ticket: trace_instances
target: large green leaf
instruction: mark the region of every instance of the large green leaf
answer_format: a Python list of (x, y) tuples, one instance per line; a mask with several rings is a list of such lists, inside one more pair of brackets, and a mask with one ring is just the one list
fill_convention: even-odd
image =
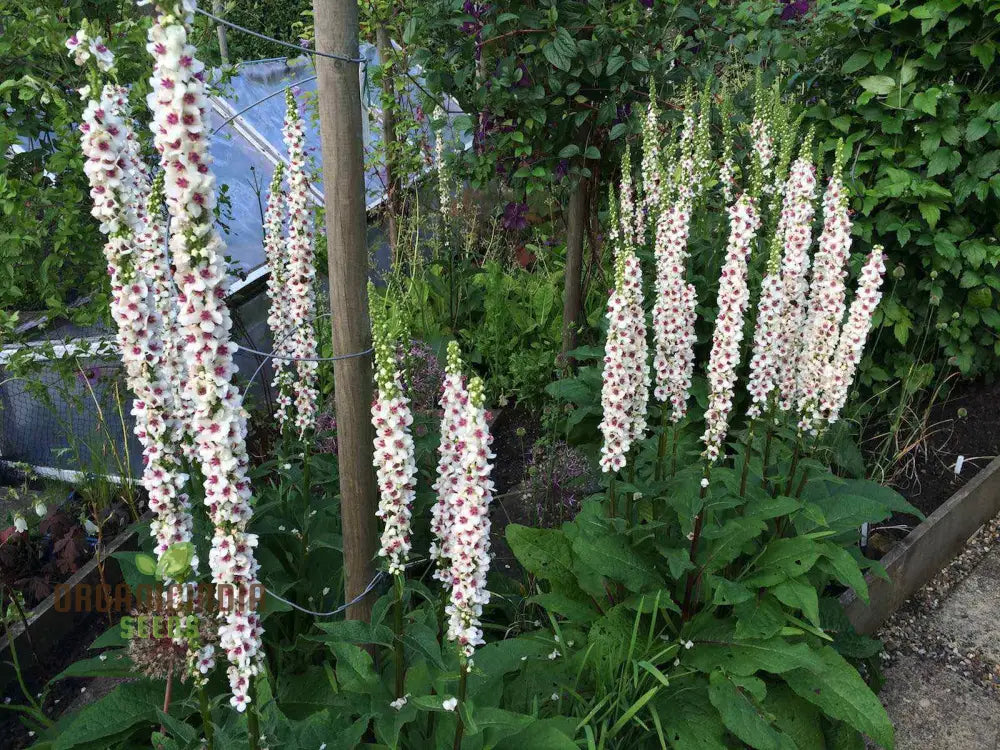
[(505, 738), (495, 745), (495, 750), (525, 750), (529, 748), (533, 750), (579, 750), (567, 729), (567, 722), (556, 719), (537, 719), (516, 734)]
[(663, 582), (659, 574), (632, 549), (627, 538), (609, 533), (595, 537), (578, 536), (572, 543), (572, 552), (576, 560), (582, 565), (611, 580), (621, 582), (630, 590), (636, 592), (662, 586)]
[(801, 611), (804, 616), (816, 627), (820, 627), (819, 607), (818, 598), (815, 588), (811, 585), (801, 580), (789, 580), (776, 585), (770, 590), (777, 599), (787, 606)]
[(763, 702), (764, 708), (775, 716), (775, 725), (791, 738), (799, 750), (826, 750), (826, 744), (822, 728), (821, 714), (816, 707), (799, 697), (785, 683), (768, 684), (767, 694)]
[(709, 698), (719, 713), (726, 728), (742, 741), (759, 750), (797, 750), (791, 739), (774, 728), (771, 723), (771, 719), (747, 693), (735, 684), (722, 671), (718, 670), (710, 675)]
[(60, 750), (111, 737), (137, 726), (158, 721), (157, 707), (162, 706), (164, 685), (147, 680), (119, 685), (115, 690), (100, 700), (85, 707), (71, 719), (69, 724), (61, 727), (53, 745), (54, 750)]
[(865, 734), (888, 750), (892, 750), (894, 743), (894, 734), (891, 722), (882, 704), (853, 667), (830, 647), (824, 647), (814, 652), (819, 663), (811, 667), (790, 670), (782, 676), (792, 689), (801, 697), (817, 706), (828, 715), (846, 722)]
[(764, 639), (769, 638), (777, 634), (785, 624), (786, 620), (785, 614), (775, 598), (768, 593), (764, 594), (736, 605), (733, 612), (736, 619), (736, 638), (741, 639)]
[(576, 44), (573, 38), (565, 28), (560, 27), (552, 41), (542, 47), (542, 51), (546, 59), (557, 68), (564, 71), (569, 71), (572, 63), (572, 59), (576, 52)]
[(709, 701), (707, 678), (685, 679), (672, 688), (662, 692), (657, 697), (649, 709), (656, 712), (664, 731), (665, 738), (673, 750), (726, 750), (727, 746), (724, 741), (725, 729), (718, 713)]
[(819, 558), (820, 550), (815, 540), (805, 537), (796, 537), (792, 538), (781, 538), (770, 542), (758, 559), (755, 567), (747, 581), (749, 586), (772, 586), (785, 580), (798, 577), (808, 572)]
[(509, 524), (506, 528), (505, 536), (508, 543), (520, 563), (527, 571), (559, 588), (572, 590), (576, 588), (576, 577), (573, 571), (573, 562), (570, 542), (561, 530), (533, 528), (516, 524)]

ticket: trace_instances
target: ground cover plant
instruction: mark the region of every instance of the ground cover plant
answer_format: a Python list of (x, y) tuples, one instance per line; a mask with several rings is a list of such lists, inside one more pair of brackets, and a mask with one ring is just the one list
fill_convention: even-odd
[[(108, 301), (143, 456), (140, 484), (152, 518), (138, 523), (141, 550), (116, 555), (130, 589), (156, 592), (125, 605), (85, 659), (54, 678), (131, 678), (91, 704), (57, 717), (25, 682), (3, 712), (17, 717), (39, 747), (603, 748), (892, 748), (894, 731), (878, 698), (880, 643), (854, 633), (837, 598), (848, 588), (867, 599), (866, 575), (885, 574), (859, 547), (859, 526), (918, 511), (895, 492), (869, 479), (853, 433), (858, 391), (876, 379), (868, 350), (872, 331), (892, 320), (899, 276), (885, 278), (908, 251), (904, 232), (887, 253), (855, 205), (873, 200), (855, 171), (865, 147), (849, 125), (842, 143), (821, 122), (822, 103), (795, 92), (797, 78), (714, 64), (711, 77), (672, 66), (666, 53), (617, 62), (613, 26), (624, 23), (637, 39), (656, 34), (642, 3), (593, 24), (598, 5), (577, 4), (560, 19), (553, 3), (503, 19), (487, 6), (438, 7), (449, 23), (426, 41), (423, 15), (403, 32), (436, 50), (470, 49), (497, 63), (500, 91), (431, 71), (431, 89), (459, 88), (479, 120), (471, 153), (448, 153), (441, 129), (429, 178), (440, 204), (428, 214), (397, 216), (393, 269), (368, 288), (374, 359), (371, 460), (378, 486), (376, 574), (357, 601), (343, 601), (345, 537), (338, 486), (341, 465), (330, 363), (319, 311), (316, 243), (301, 101), (290, 88), (282, 136), (288, 165), (274, 171), (262, 213), (274, 403), (255, 420), (236, 368), (224, 242), (214, 218), (218, 200), (209, 147), (208, 79), (190, 1), (159, 3), (149, 24), (145, 66), (121, 66), (96, 24), (84, 23), (65, 43), (86, 78), (77, 138), (109, 277)], [(528, 498), (524, 524), (501, 518), (492, 420), (513, 403), (538, 424), (506, 489)], [(566, 277), (561, 202), (586, 181), (585, 256), (572, 348), (566, 347)], [(469, 210), (500, 171), (501, 210), (491, 220)], [(32, 539), (20, 515), (0, 552), (0, 564)], [(674, 44), (685, 53), (711, 39), (693, 30)], [(552, 86), (572, 97), (576, 112), (544, 97)], [(522, 19), (532, 23), (522, 48), (509, 41)], [(370, 617), (346, 617), (359, 599), (372, 602)], [(681, 13), (669, 23), (696, 28), (702, 17)], [(463, 179), (471, 174), (483, 192), (469, 199)], [(5, 625), (21, 615), (4, 599)], [(568, 28), (595, 33), (567, 43)]]

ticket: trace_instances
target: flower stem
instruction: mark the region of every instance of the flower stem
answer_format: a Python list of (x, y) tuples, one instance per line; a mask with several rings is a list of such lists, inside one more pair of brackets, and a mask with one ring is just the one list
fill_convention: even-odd
[(609, 516), (613, 519), (616, 515), (615, 481), (615, 476), (613, 473), (610, 478), (608, 495), (609, 499)]
[(745, 498), (750, 460), (752, 453), (754, 429), (756, 420), (751, 419), (748, 428), (745, 449), (744, 461), (741, 476), (739, 497)]
[(203, 727), (203, 732), (206, 744), (205, 745), (206, 750), (213, 750), (214, 740), (213, 742), (214, 726), (212, 720), (208, 695), (204, 685), (199, 688), (199, 701)]
[(249, 690), (250, 696), (250, 704), (247, 708), (247, 725), (249, 746), (250, 750), (260, 750), (260, 734), (259, 721), (257, 711), (257, 692), (255, 688), (255, 684), (251, 678)]
[(801, 435), (797, 437), (792, 459), (791, 462), (786, 486), (784, 494), (787, 496), (790, 495), (801, 452)]
[(458, 695), (458, 706), (456, 707), (457, 721), (455, 736), (453, 746), (453, 750), (460, 750), (464, 731), (464, 723), (461, 717), (460, 708), (464, 703), (466, 695), (466, 686), (468, 670), (468, 665), (466, 660), (463, 656), (460, 668)]
[[(168, 714), (172, 696), (172, 690), (173, 666), (172, 662), (168, 667), (166, 678), (166, 684), (163, 708), (162, 710), (164, 714)], [(166, 735), (165, 725), (161, 723), (159, 731), (161, 735)]]
[(770, 458), (771, 449), (774, 432), (773, 421), (769, 421), (769, 425), (766, 434), (763, 455), (761, 485), (762, 489), (766, 489), (767, 483), (767, 469)]
[(677, 466), (678, 449), (679, 425), (675, 424), (673, 430), (672, 450), (671, 473), (671, 477), (676, 476)]
[[(693, 595), (696, 582), (701, 572), (697, 570), (696, 561), (699, 542), (703, 524), (703, 513), (700, 509), (694, 520), (694, 526), (691, 537), (689, 557), (694, 569), (688, 571), (686, 578), (684, 599), (682, 609), (682, 623), (688, 621), (692, 614)], [(702, 504), (708, 493), (711, 464), (706, 464), (700, 494)]]
[(667, 430), (668, 418), (666, 406), (665, 404), (661, 411), (661, 431), (659, 437), (657, 455), (657, 460), (654, 479), (659, 482), (662, 479), (665, 468), (665, 457), (667, 445)]
[(395, 697), (398, 699), (403, 697), (405, 684), (405, 656), (403, 640), (403, 625), (404, 621), (403, 612), (403, 603), (404, 585), (402, 573), (397, 573), (394, 577), (394, 587), (396, 596), (394, 604), (394, 628), (395, 632), (394, 645), (395, 677)]

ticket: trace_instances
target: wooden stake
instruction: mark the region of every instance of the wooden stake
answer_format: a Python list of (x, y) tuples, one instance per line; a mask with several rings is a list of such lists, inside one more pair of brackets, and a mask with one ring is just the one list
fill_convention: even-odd
[[(363, 149), (359, 71), (357, 63), (317, 57), (318, 103), (321, 129), (333, 352), (338, 355), (367, 350), (372, 344), (367, 295), (367, 232), (364, 194)], [(335, 403), (337, 418), (346, 601), (350, 601), (364, 591), (374, 574), (373, 561), (376, 551), (375, 513), (377, 505), (369, 408), (372, 401), (372, 359), (370, 355), (334, 361)], [(351, 0), (313, 0), (316, 50), (353, 58), (358, 58), (358, 4)], [(372, 602), (369, 596), (347, 608), (347, 619), (369, 620)]]

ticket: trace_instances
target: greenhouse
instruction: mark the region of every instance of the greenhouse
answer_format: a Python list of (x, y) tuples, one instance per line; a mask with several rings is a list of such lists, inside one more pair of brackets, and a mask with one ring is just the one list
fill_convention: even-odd
[[(267, 297), (263, 286), (268, 272), (263, 246), (263, 218), (265, 191), (277, 163), (288, 163), (280, 132), (285, 115), (284, 93), (292, 86), (304, 101), (316, 94), (315, 72), (310, 57), (252, 60), (238, 65), (211, 101), (212, 153), (219, 183), (228, 193), (230, 209), (218, 222), (229, 253), (232, 281), (229, 290), (238, 343), (245, 347), (236, 357), (243, 378), (258, 373), (254, 384), (259, 398), (270, 398), (270, 366), (260, 367), (266, 358), (252, 351), (272, 352), (267, 321)], [(17, 331), (25, 340), (0, 349), (0, 460), (30, 464), (36, 472), (57, 477), (80, 470), (89, 463), (88, 437), (98, 429), (98, 412), (115, 410), (114, 380), (121, 361), (113, 346), (113, 333), (107, 325), (81, 326), (40, 316), (23, 322)], [(371, 218), (368, 242), (374, 257), (373, 272), (387, 269), (388, 249), (376, 214), (386, 194), (379, 166), (371, 162), (365, 176), (365, 206)], [(379, 61), (373, 46), (362, 44), (361, 53), (368, 62), (360, 67), (363, 123), (376, 125), (364, 128), (365, 153), (373, 154), (380, 138), (378, 93), (368, 73)], [(66, 361), (68, 353), (84, 373), (73, 382), (39, 367), (32, 384), (5, 377), (3, 365), (9, 359), (30, 354), (40, 363), (50, 356)], [(128, 455), (131, 472), (141, 472), (142, 451), (128, 427), (114, 431), (117, 455)], [(306, 130), (306, 149), (317, 171), (321, 163), (318, 124), (313, 117)], [(319, 179), (310, 187), (309, 198), (318, 207), (322, 202), (322, 183)], [(461, 111), (451, 102), (448, 119), (452, 120)], [(444, 131), (446, 139), (452, 136), (450, 124)], [(37, 393), (39, 385), (45, 386), (45, 395)], [(419, 82), (419, 70), (412, 70), (415, 79)]]
[(994, 75), (1000, 14), (987, 2), (567, 0), (357, 3), (352, 0), (204, 1), (5, 0), (0, 18), (0, 566), (0, 749), (248, 750), (994, 750), (1000, 746), (1000, 301), (1000, 88)]

